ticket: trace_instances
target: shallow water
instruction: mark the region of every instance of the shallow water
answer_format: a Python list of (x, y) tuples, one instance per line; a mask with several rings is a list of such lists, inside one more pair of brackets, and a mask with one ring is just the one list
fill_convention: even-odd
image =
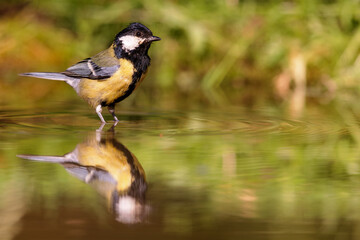
[(120, 122), (115, 126), (107, 123), (101, 132), (97, 115), (84, 108), (55, 110), (47, 108), (23, 110), (4, 108), (0, 114), (0, 239), (220, 239), (360, 239), (360, 207), (359, 148), (356, 139), (356, 125), (324, 115), (311, 115), (301, 120), (290, 120), (275, 113), (263, 111), (247, 111), (239, 109), (228, 111), (119, 111)]

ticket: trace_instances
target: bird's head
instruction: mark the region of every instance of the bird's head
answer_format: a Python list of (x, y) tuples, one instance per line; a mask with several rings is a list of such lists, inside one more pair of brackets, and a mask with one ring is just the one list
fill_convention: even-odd
[(116, 35), (114, 42), (114, 47), (115, 53), (118, 58), (122, 57), (121, 55), (125, 53), (127, 54), (131, 54), (135, 53), (140, 54), (146, 54), (152, 42), (162, 40), (158, 37), (153, 35), (150, 29), (143, 25), (139, 23), (131, 23), (128, 27), (124, 29)]

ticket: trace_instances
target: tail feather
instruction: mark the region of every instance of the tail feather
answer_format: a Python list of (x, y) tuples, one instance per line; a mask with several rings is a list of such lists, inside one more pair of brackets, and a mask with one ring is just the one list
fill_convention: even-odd
[(51, 80), (66, 81), (71, 81), (75, 79), (71, 77), (69, 77), (61, 73), (49, 72), (30, 72), (26, 73), (18, 74), (21, 76), (25, 76), (39, 78), (47, 79)]
[(60, 163), (77, 163), (76, 156), (73, 152), (72, 152), (62, 156), (56, 156), (38, 155), (26, 155), (20, 154), (16, 155), (17, 157), (29, 160), (45, 162)]
[(53, 80), (64, 81), (74, 88), (77, 92), (79, 91), (78, 84), (79, 86), (80, 79), (67, 76), (66, 75), (62, 73), (48, 72), (30, 72), (26, 73), (18, 74), (21, 76), (33, 77), (38, 78)]

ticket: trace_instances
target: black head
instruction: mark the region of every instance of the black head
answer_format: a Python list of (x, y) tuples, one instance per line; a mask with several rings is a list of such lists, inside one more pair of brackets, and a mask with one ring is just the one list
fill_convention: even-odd
[(117, 57), (124, 57), (121, 55), (129, 55), (134, 54), (143, 55), (147, 55), (147, 52), (152, 42), (161, 40), (160, 38), (153, 35), (150, 29), (143, 25), (139, 23), (131, 23), (129, 26), (117, 34), (114, 40), (114, 47), (115, 53)]

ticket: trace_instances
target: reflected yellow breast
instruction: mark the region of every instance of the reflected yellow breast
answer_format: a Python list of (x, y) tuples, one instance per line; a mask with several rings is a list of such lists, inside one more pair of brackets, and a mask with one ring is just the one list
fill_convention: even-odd
[(128, 162), (127, 158), (122, 151), (120, 151), (110, 144), (98, 144), (95, 142), (86, 142), (78, 145), (78, 159), (80, 164), (86, 166), (91, 166), (102, 169), (108, 172), (117, 182), (117, 191), (121, 192), (128, 189), (132, 183), (133, 179), (131, 172), (131, 167)]

